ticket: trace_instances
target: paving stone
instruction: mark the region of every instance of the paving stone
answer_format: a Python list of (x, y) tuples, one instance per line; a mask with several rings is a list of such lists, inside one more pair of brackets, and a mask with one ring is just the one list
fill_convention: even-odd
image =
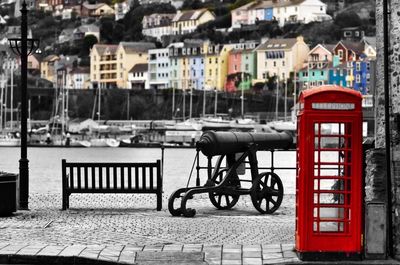
[(124, 248), (121, 252), (119, 257), (119, 261), (124, 262), (134, 262), (136, 255), (136, 251), (135, 251), (132, 249), (128, 248)]
[(144, 251), (154, 252), (155, 251), (162, 251), (164, 246), (162, 245), (146, 245), (143, 250)]
[(208, 264), (213, 265), (221, 265), (222, 262), (221, 258), (207, 258), (206, 256), (205, 260)]
[(183, 245), (175, 244), (170, 244), (168, 245), (164, 245), (163, 249), (161, 250), (164, 251), (170, 251), (177, 252), (182, 251), (183, 247)]
[(4, 247), (5, 248), (0, 249), (0, 254), (4, 255), (8, 255), (15, 254), (28, 245), (24, 244), (10, 244)]
[(223, 249), (223, 253), (242, 253), (242, 251), (239, 247), (239, 250), (238, 248), (234, 249), (228, 249), (224, 247)]
[(279, 258), (272, 258), (268, 259), (263, 259), (263, 264), (278, 264), (283, 263), (288, 261), (287, 259)]
[(242, 261), (240, 260), (227, 260), (223, 259), (222, 261), (222, 265), (241, 265), (242, 263)]
[(45, 247), (48, 245), (37, 244), (39, 245), (29, 245), (23, 248), (19, 251), (16, 253), (19, 255), (35, 255)]
[(262, 265), (262, 263), (263, 263), (261, 258), (243, 258), (243, 265)]
[(222, 256), (222, 260), (241, 260), (242, 256), (241, 253), (223, 253)]
[(269, 259), (282, 258), (283, 258), (283, 254), (281, 253), (266, 253), (262, 255), (263, 260)]
[(286, 250), (294, 251), (295, 249), (295, 248), (294, 244), (282, 244), (281, 247), (282, 247), (282, 251), (288, 251)]
[(86, 246), (82, 245), (72, 245), (67, 247), (63, 250), (62, 251), (59, 255), (60, 256), (79, 256), (80, 253), (85, 249), (86, 249)]
[(0, 250), (9, 245), (9, 243), (0, 243)]
[(143, 261), (175, 261), (203, 261), (204, 259), (204, 253), (198, 252), (197, 253), (193, 252), (184, 253), (182, 252), (148, 252), (142, 251), (144, 252), (138, 252), (136, 257), (136, 261), (138, 262)]
[(135, 252), (140, 251), (142, 251), (144, 247), (145, 246), (138, 246), (126, 245), (124, 248), (124, 250), (127, 250)]
[(243, 252), (248, 251), (261, 251), (261, 245), (243, 245)]
[(41, 251), (37, 253), (37, 255), (44, 256), (57, 256), (67, 247), (65, 246), (55, 246), (49, 245), (51, 246), (47, 246), (41, 250)]
[(243, 257), (256, 258), (261, 258), (262, 256), (262, 255), (261, 251), (243, 251)]
[(296, 258), (297, 256), (296, 252), (292, 251), (283, 251), (283, 257), (286, 258)]

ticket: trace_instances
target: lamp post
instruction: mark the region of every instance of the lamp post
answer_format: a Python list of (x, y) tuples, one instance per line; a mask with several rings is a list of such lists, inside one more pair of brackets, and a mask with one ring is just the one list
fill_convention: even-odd
[(29, 166), (28, 168), (29, 161), (27, 157), (27, 62), (28, 56), (34, 52), (39, 46), (39, 40), (35, 39), (27, 39), (27, 4), (24, 0), (22, 4), (21, 13), (21, 38), (17, 38), (9, 39), (9, 45), (13, 52), (20, 57), (21, 61), (21, 157), (19, 161), (19, 188), (20, 186), (19, 195), (19, 209), (24, 210), (28, 210), (29, 186)]

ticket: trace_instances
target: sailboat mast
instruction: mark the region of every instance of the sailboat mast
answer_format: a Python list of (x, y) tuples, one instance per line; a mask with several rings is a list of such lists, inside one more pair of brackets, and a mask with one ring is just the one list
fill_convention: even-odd
[(99, 91), (98, 96), (98, 122), (100, 122), (101, 108), (101, 89), (102, 83), (100, 83), (98, 93)]
[(11, 132), (13, 129), (13, 114), (14, 116), (13, 107), (13, 91), (14, 85), (13, 78), (14, 64), (14, 60), (12, 60), (10, 69), (11, 69), (10, 73), (11, 89), (11, 103), (10, 101), (11, 115), (10, 124)]
[(3, 130), (3, 100), (4, 86), (5, 82), (4, 81), (4, 74), (2, 74), (1, 77), (1, 85), (0, 102), (0, 129)]

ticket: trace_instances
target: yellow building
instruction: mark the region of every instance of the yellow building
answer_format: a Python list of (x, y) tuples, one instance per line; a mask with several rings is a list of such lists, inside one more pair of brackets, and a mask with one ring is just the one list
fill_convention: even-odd
[(212, 20), (215, 20), (215, 15), (211, 12), (204, 8), (203, 9), (193, 10), (178, 11), (178, 12), (175, 16), (172, 21), (172, 34), (177, 35), (187, 34), (195, 31), (198, 26)]
[(91, 81), (100, 84), (104, 87), (111, 87), (128, 88), (128, 72), (134, 65), (139, 64), (147, 63), (148, 57), (148, 50), (156, 47), (153, 43), (122, 42), (118, 45), (113, 45), (95, 44), (92, 49), (90, 55), (91, 66), (90, 71)]
[(103, 87), (111, 87), (117, 85), (117, 53), (118, 45), (95, 44), (92, 48), (90, 54), (90, 79), (92, 83), (96, 83)]
[(212, 89), (223, 90), (225, 85), (226, 80), (228, 71), (228, 60), (229, 52), (234, 46), (229, 44), (224, 45), (218, 44), (215, 45), (205, 41), (203, 48), (204, 52), (205, 72), (205, 81), (204, 79), (206, 89)]
[(134, 65), (139, 64), (148, 64), (148, 49), (154, 49), (155, 47), (154, 43), (144, 42), (122, 42), (118, 45), (117, 54), (117, 86), (120, 88), (128, 88), (128, 74)]
[(54, 83), (56, 82), (56, 71), (55, 66), (56, 62), (60, 60), (60, 58), (56, 55), (49, 55), (43, 59), (40, 66), (41, 72), (41, 78), (45, 79)]

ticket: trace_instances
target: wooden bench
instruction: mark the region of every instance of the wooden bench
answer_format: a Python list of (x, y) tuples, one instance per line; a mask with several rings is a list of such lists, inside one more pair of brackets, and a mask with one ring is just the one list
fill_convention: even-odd
[(155, 193), (157, 196), (157, 211), (162, 210), (162, 182), (161, 163), (159, 159), (154, 163), (84, 163), (67, 162), (64, 158), (62, 161), (62, 210), (69, 209), (69, 196), (73, 193)]

